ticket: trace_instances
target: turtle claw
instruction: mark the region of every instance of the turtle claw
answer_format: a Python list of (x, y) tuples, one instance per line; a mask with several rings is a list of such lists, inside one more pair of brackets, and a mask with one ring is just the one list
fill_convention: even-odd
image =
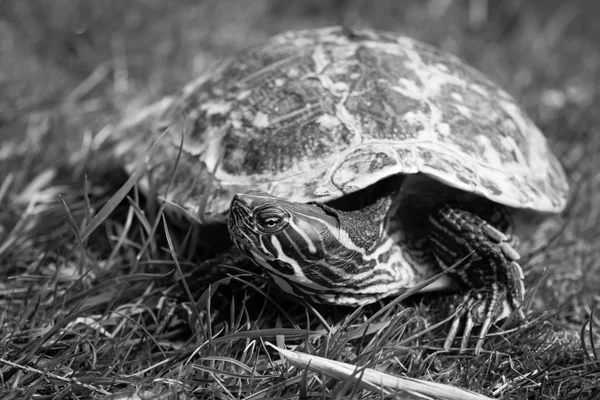
[[(444, 349), (449, 352), (455, 340), (461, 324), (464, 320), (464, 327), (460, 347), (459, 354), (464, 353), (468, 348), (468, 344), (473, 328), (477, 323), (473, 317), (473, 313), (478, 304), (475, 304), (476, 298), (468, 294), (465, 298), (463, 302), (459, 307), (453, 320), (444, 344)], [(479, 354), (481, 351), (484, 339), (491, 326), (492, 320), (491, 314), (485, 318), (480, 331), (475, 349), (475, 354)]]
[[(475, 324), (466, 307), (461, 306), (453, 320), (452, 324), (449, 330), (445, 341), (444, 346), (445, 351), (450, 351), (453, 344), (455, 340), (460, 326), (463, 319), (464, 319), (464, 329), (462, 337), (461, 342), (459, 353), (464, 353), (467, 349), (468, 340), (469, 340), (471, 332)], [(479, 340), (476, 346), (480, 345)]]
[(482, 350), (485, 338), (491, 327), (494, 322), (501, 320), (511, 315), (515, 315), (519, 318), (524, 319), (523, 313), (521, 309), (515, 310), (512, 304), (507, 300), (506, 291), (495, 287), (494, 290), (472, 290), (465, 296), (454, 317), (446, 339), (444, 345), (445, 351), (450, 351), (462, 323), (464, 324), (459, 353), (464, 353), (468, 348), (468, 343), (471, 338), (472, 329), (476, 326), (481, 326), (478, 333), (475, 348), (475, 354), (480, 354)]

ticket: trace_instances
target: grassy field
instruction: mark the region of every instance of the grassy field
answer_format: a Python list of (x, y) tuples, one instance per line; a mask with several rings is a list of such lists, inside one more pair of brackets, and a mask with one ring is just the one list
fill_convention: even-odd
[[(289, 365), (267, 343), (400, 376), (453, 385), (497, 399), (600, 399), (600, 294), (600, 158), (598, 98), (600, 91), (600, 5), (592, 1), (453, 1), (266, 0), (144, 1), (92, 0), (0, 1), (0, 397), (12, 399), (151, 398), (155, 399), (406, 398), (404, 394), (391, 394)], [(101, 144), (119, 122), (209, 70), (219, 60), (280, 31), (342, 23), (396, 31), (435, 45), (464, 58), (514, 95), (540, 127), (563, 164), (573, 190), (567, 211), (541, 225), (544, 233), (535, 238), (535, 249), (523, 257), (527, 288), (527, 324), (490, 335), (480, 355), (441, 351), (447, 326), (432, 326), (443, 317), (443, 296), (414, 297), (401, 304), (387, 302), (358, 310), (310, 305), (286, 297), (255, 270), (227, 261), (203, 263), (219, 246), (204, 244), (222, 235), (222, 226), (190, 232), (161, 214), (161, 205), (134, 189), (108, 215), (98, 214), (102, 206), (126, 183), (127, 175)]]

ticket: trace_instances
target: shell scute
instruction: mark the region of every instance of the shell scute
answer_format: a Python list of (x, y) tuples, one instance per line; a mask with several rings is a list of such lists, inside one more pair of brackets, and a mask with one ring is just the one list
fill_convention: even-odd
[(360, 181), (361, 176), (371, 178), (375, 175), (380, 174), (384, 177), (391, 175), (387, 172), (391, 170), (396, 171), (398, 162), (394, 155), (393, 149), (389, 147), (385, 148), (381, 147), (378, 149), (372, 148), (362, 149), (358, 149), (346, 155), (340, 165), (335, 168), (331, 178), (333, 185), (342, 193), (352, 192), (363, 188), (368, 185)]
[(488, 193), (490, 197), (493, 196), (499, 196), (504, 192), (496, 182), (490, 179), (486, 178), (480, 178), (479, 181), (484, 193)]
[(451, 186), (460, 186), (461, 189), (473, 192), (477, 186), (478, 176), (474, 169), (466, 160), (458, 158), (458, 154), (453, 154), (441, 152), (425, 147), (420, 147), (418, 155), (420, 162), (419, 170), (429, 176), (434, 177)]
[(414, 148), (406, 146), (401, 147), (397, 146), (395, 148), (399, 162), (399, 173), (403, 173), (408, 174), (415, 173), (419, 172), (419, 165), (420, 163), (417, 148)]
[[(555, 212), (564, 208), (568, 188), (565, 175), (542, 134), (511, 97), (483, 75), (455, 57), (435, 48), (408, 38), (372, 31), (350, 30), (335, 27), (285, 33), (271, 38), (265, 44), (249, 50), (219, 68), (215, 73), (191, 83), (174, 100), (161, 118), (171, 126), (171, 144), (163, 146), (157, 163), (176, 159), (182, 130), (186, 133), (183, 150), (190, 158), (185, 161), (205, 167), (203, 174), (213, 176), (206, 213), (226, 212), (232, 193), (249, 189), (262, 190), (293, 201), (330, 200), (362, 188), (390, 175), (422, 173), (449, 185), (509, 206)], [(198, 200), (186, 199), (186, 207)], [(184, 129), (181, 116), (187, 114)]]

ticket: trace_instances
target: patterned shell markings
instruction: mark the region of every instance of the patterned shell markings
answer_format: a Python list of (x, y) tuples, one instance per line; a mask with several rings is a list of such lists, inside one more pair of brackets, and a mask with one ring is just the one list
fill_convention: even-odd
[(234, 192), (250, 189), (259, 189), (294, 201), (329, 200), (363, 188), (391, 174), (422, 172), (447, 184), (510, 206), (550, 212), (562, 210), (566, 200), (567, 186), (564, 173), (541, 133), (508, 95), (478, 72), (451, 55), (408, 38), (365, 31), (346, 32), (340, 28), (325, 28), (282, 34), (232, 60), (210, 79), (187, 93), (175, 106), (187, 109), (191, 123), (184, 150), (205, 162), (209, 169), (216, 172), (207, 212), (225, 211)]

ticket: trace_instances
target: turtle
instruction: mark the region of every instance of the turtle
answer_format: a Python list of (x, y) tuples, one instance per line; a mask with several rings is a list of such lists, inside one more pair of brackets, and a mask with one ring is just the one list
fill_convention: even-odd
[[(384, 31), (336, 26), (285, 32), (243, 52), (194, 81), (166, 102), (153, 122), (155, 135), (169, 129), (149, 158), (154, 188), (164, 201), (198, 221), (225, 220), (235, 248), (266, 272), (281, 289), (295, 296), (324, 304), (358, 306), (401, 294), (432, 277), (441, 276), (427, 290), (452, 289), (461, 294), (458, 310), (449, 330), (444, 347), (450, 349), (462, 324), (461, 351), (466, 349), (473, 327), (480, 326), (475, 351), (481, 351), (486, 333), (494, 323), (512, 315), (523, 319), (524, 275), (519, 263), (518, 236), (534, 232), (537, 219), (528, 216), (558, 214), (566, 205), (568, 190), (566, 175), (542, 133), (511, 96), (483, 74), (451, 54), (411, 38)], [(136, 138), (122, 153), (141, 148)]]

